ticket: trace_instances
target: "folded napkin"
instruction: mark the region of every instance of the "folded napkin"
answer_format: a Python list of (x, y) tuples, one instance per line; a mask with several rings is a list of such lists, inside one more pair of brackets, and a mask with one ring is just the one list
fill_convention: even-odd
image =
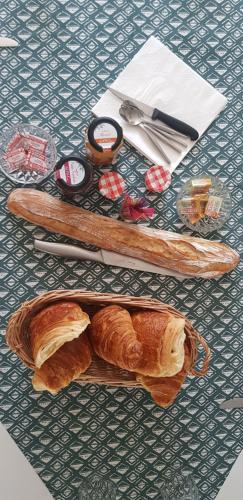
[[(201, 77), (155, 37), (151, 36), (121, 73), (112, 85), (113, 88), (138, 100), (150, 105), (187, 123), (196, 129), (200, 137), (226, 105), (227, 99)], [(139, 127), (127, 124), (119, 115), (119, 108), (122, 101), (107, 90), (92, 110), (96, 116), (110, 116), (119, 122), (123, 129), (125, 139), (150, 160), (154, 163), (165, 165), (165, 162), (157, 150)], [(189, 138), (185, 138), (187, 146), (182, 153), (177, 153), (163, 143), (163, 148), (171, 160), (170, 171), (172, 172), (195, 144)]]

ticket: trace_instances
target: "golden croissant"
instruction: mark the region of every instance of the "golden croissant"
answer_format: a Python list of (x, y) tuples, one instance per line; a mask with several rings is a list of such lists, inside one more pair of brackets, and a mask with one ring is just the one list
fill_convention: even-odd
[(176, 317), (172, 314), (168, 312), (146, 311), (141, 311), (131, 314), (132, 323), (137, 335), (137, 338), (141, 343), (143, 347), (143, 355), (139, 363), (136, 368), (136, 373), (154, 377), (169, 377), (178, 373), (182, 368), (184, 361), (184, 343), (186, 336), (184, 332), (185, 323), (185, 319)]
[(91, 347), (86, 332), (84, 332), (78, 338), (66, 343), (42, 364), (41, 368), (36, 369), (32, 379), (32, 383), (35, 390), (40, 391), (47, 390), (52, 393), (55, 394), (61, 389), (67, 386), (71, 382), (77, 378), (80, 374), (85, 372), (90, 365), (92, 360)]
[(49, 358), (65, 343), (79, 337), (79, 336), (86, 328), (90, 322), (88, 314), (82, 311), (79, 305), (73, 302), (65, 301), (60, 301), (43, 309), (34, 316), (31, 321), (29, 327), (29, 335), (31, 348), (34, 361), (36, 367), (40, 368), (45, 361)]
[(90, 337), (95, 353), (104, 360), (121, 368), (131, 371), (136, 371), (136, 368), (140, 362), (143, 351), (142, 344), (137, 340), (137, 336), (132, 324), (131, 316), (127, 310), (117, 305), (112, 305), (104, 308), (99, 311), (93, 316), (89, 330)]

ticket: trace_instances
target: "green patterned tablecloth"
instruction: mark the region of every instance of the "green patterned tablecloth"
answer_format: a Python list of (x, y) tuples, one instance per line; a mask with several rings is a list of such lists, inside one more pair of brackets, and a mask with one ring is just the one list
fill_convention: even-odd
[[(14, 185), (1, 174), (0, 296), (1, 300), (1, 365), (3, 377), (1, 385), (1, 419), (19, 446), (41, 477), (56, 500), (75, 500), (80, 478), (96, 471), (116, 481), (121, 499), (154, 499), (164, 476), (174, 470), (192, 471), (198, 483), (202, 500), (214, 499), (242, 446), (242, 410), (221, 411), (218, 403), (230, 396), (242, 395), (242, 341), (240, 329), (240, 267), (220, 279), (210, 281), (194, 280), (179, 282), (173, 278), (106, 267), (99, 264), (78, 263), (32, 252), (33, 236), (43, 236), (46, 232), (8, 214), (5, 202)], [(12, 124), (22, 121), (42, 126), (55, 138), (59, 155), (83, 151), (82, 133), (91, 118), (90, 109), (150, 35), (155, 35), (204, 78), (228, 97), (228, 106), (176, 170), (171, 188), (162, 195), (148, 197), (156, 210), (155, 226), (180, 232), (182, 227), (176, 214), (175, 201), (179, 186), (193, 174), (205, 172), (219, 176), (231, 190), (234, 206), (231, 218), (221, 231), (211, 237), (220, 239), (239, 250), (240, 244), (240, 200), (242, 125), (240, 110), (241, 89), (240, 82), (240, 42), (241, 0), (164, 0), (7, 0), (0, 0), (0, 34), (17, 38), (19, 48), (0, 50), (0, 126), (2, 132)], [(7, 348), (4, 340), (6, 321), (23, 301), (49, 289), (80, 287), (97, 291), (151, 296), (172, 304), (187, 314), (212, 347), (213, 357), (208, 375), (201, 379), (188, 379), (175, 404), (165, 411), (155, 406), (145, 391), (73, 384), (57, 396), (34, 393), (30, 381), (30, 373)], [(116, 168), (126, 178), (131, 193), (144, 193), (143, 175), (149, 163), (126, 144)], [(78, 205), (102, 214), (117, 215), (118, 205), (101, 198), (94, 184), (93, 190), (79, 200)], [(59, 195), (50, 177), (40, 188), (54, 195)], [(48, 235), (48, 240), (65, 241), (62, 237)]]

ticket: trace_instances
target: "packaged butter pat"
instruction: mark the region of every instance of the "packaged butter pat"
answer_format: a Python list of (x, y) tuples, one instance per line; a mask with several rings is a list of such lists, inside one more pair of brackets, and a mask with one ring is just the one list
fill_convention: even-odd
[(192, 197), (196, 200), (199, 201), (201, 208), (202, 211), (205, 212), (205, 210), (209, 197), (209, 195), (207, 194), (202, 193), (200, 194), (196, 194)]
[(208, 201), (205, 211), (205, 215), (209, 216), (213, 218), (218, 218), (220, 214), (220, 210), (222, 205), (223, 199), (222, 197), (210, 195)]
[(208, 193), (208, 192), (212, 185), (212, 181), (210, 177), (206, 177), (204, 178), (192, 179), (191, 181), (192, 191), (192, 195), (203, 193)]
[(203, 216), (204, 215), (202, 211), (201, 204), (199, 199), (195, 199), (195, 197), (190, 197), (186, 198), (183, 198), (179, 201), (180, 213), (186, 215), (191, 223), (194, 224), (200, 220)]

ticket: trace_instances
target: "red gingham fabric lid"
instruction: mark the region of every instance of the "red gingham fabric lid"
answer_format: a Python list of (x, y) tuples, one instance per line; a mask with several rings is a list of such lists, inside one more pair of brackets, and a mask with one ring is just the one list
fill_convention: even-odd
[(114, 200), (120, 197), (124, 191), (125, 187), (125, 182), (122, 176), (119, 174), (115, 172), (110, 171), (102, 175), (99, 181), (99, 189), (102, 195), (109, 199)]
[(145, 175), (145, 183), (146, 187), (149, 191), (156, 192), (161, 192), (167, 188), (170, 185), (171, 181), (171, 176), (170, 171), (166, 168), (162, 166), (158, 165), (155, 165), (148, 169), (148, 170)]

